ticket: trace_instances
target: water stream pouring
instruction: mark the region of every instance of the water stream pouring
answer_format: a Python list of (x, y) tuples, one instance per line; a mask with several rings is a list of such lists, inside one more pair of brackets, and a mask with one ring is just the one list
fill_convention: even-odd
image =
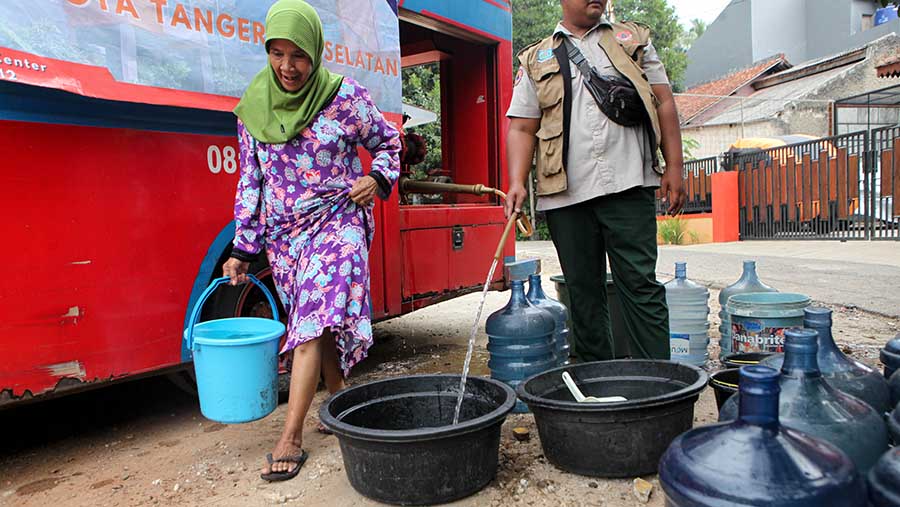
[[(482, 296), (470, 334), (460, 384), (458, 397), (455, 408), (453, 421), (453, 425), (457, 425), (459, 421), (459, 417), (465, 392), (465, 388), (476, 336), (478, 326), (483, 310), (484, 304), (491, 281), (499, 261), (495, 258), (490, 269), (482, 292)], [(505, 240), (506, 234), (503, 237)]]
[[(502, 234), (490, 269), (482, 292), (482, 295), (469, 337), (468, 346), (461, 378), (459, 392), (456, 406), (454, 414), (453, 425), (458, 424), (461, 407), (464, 397), (467, 378), (474, 346), (475, 338), (480, 320), (482, 314), (487, 293), (492, 279), (497, 266), (502, 257), (503, 248), (507, 238), (514, 224), (518, 224), (520, 229), (524, 235), (529, 236), (533, 233), (531, 225), (523, 213), (512, 213), (509, 218)], [(506, 196), (502, 192), (493, 190), (499, 195)]]
[[(531, 225), (524, 213), (519, 212), (510, 215), (501, 237), (490, 269), (482, 291), (482, 296), (470, 334), (468, 344), (453, 422), (454, 425), (458, 424), (461, 407), (464, 397), (467, 378), (474, 346), (474, 342), (484, 305), (487, 292), (499, 262), (502, 258), (503, 247), (510, 232), (515, 224), (525, 237), (530, 237), (533, 232)], [(496, 195), (502, 199), (506, 199), (506, 194), (501, 191), (481, 184), (469, 185), (442, 183), (412, 180), (402, 178), (399, 184), (401, 192), (406, 193), (464, 193), (478, 196), (487, 195)]]

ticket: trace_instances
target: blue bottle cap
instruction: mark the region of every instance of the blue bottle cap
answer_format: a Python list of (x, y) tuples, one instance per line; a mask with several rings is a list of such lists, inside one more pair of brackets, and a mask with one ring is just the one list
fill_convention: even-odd
[(818, 332), (812, 329), (798, 328), (790, 328), (785, 330), (785, 344), (784, 342), (785, 353), (792, 352), (797, 352), (802, 354), (806, 354), (810, 353), (815, 354), (818, 348)]
[(885, 345), (884, 349), (888, 351), (896, 354), (900, 354), (900, 332), (896, 336)]
[(819, 347), (818, 342), (819, 333), (815, 329), (793, 328), (785, 330), (784, 353), (784, 361), (782, 365), (782, 372), (792, 372), (802, 374), (806, 376), (815, 376), (820, 374), (817, 356)]
[(739, 373), (740, 378), (739, 383), (739, 389), (742, 396), (745, 394), (758, 395), (768, 395), (777, 394), (781, 391), (778, 383), (779, 375), (778, 371), (769, 367), (756, 364), (741, 367)]
[(779, 372), (771, 368), (760, 365), (750, 365), (740, 368), (739, 390), (740, 394), (739, 403), (739, 419), (749, 424), (761, 426), (776, 426), (778, 422), (778, 403), (780, 390), (779, 381)]
[(818, 328), (823, 327), (830, 327), (832, 324), (832, 310), (822, 307), (811, 307), (804, 309), (804, 327), (814, 327)]

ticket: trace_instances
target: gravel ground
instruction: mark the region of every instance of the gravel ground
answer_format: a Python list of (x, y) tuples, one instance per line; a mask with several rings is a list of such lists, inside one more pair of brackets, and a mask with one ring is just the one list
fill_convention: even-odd
[[(347, 480), (337, 439), (314, 432), (315, 417), (308, 418), (304, 446), (311, 455), (297, 479), (271, 485), (258, 478), (258, 470), (282, 427), (287, 407), (283, 404), (267, 418), (253, 423), (228, 426), (207, 421), (200, 414), (195, 400), (158, 378), (122, 384), (87, 393), (0, 412), (0, 423), (8, 429), (0, 446), (0, 504), (22, 506), (266, 505), (281, 504), (345, 506), (378, 505), (356, 493)], [(646, 505), (661, 507), (663, 502), (656, 476), (644, 477), (655, 486), (649, 504), (641, 504), (632, 494), (632, 480), (606, 480), (577, 476), (556, 470), (543, 456), (532, 415), (511, 415), (503, 426), (498, 477), (480, 493), (451, 505), (470, 506), (498, 506), (503, 505), (628, 507)], [(480, 295), (472, 294), (376, 325), (378, 344), (349, 380), (353, 384), (400, 375), (420, 373), (460, 373), (468, 334)], [(841, 306), (834, 306), (836, 340), (848, 355), (878, 368), (878, 349), (900, 330), (900, 320)], [(714, 423), (716, 414), (713, 392), (707, 388), (695, 407), (695, 425)], [(482, 320), (472, 367), (472, 375), (488, 375), (486, 354)], [(710, 357), (717, 357), (718, 291), (712, 288)], [(542, 255), (545, 290), (553, 294), (549, 276), (561, 272), (553, 255)], [(483, 319), (506, 303), (508, 293), (489, 293)], [(511, 436), (513, 426), (530, 429), (531, 441), (519, 442)], [(313, 415), (327, 396), (321, 390), (314, 399)], [(714, 372), (720, 365), (712, 359), (705, 368)]]

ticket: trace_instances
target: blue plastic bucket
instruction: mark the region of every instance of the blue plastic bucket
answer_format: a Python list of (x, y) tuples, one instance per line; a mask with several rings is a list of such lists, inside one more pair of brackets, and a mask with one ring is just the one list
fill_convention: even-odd
[(270, 291), (254, 276), (248, 275), (249, 279), (261, 289), (272, 308), (273, 319), (243, 317), (219, 319), (198, 323), (199, 315), (204, 304), (217, 287), (229, 281), (228, 277), (216, 279), (202, 294), (193, 308), (188, 328), (184, 332), (184, 338), (192, 351), (201, 411), (206, 418), (223, 423), (242, 423), (257, 420), (269, 414), (276, 408), (278, 400), (278, 347), (280, 338), (285, 332), (285, 326), (278, 319), (277, 306)]
[(731, 296), (727, 303), (727, 310), (731, 317), (732, 335), (732, 353), (766, 352), (783, 353), (784, 331), (788, 328), (803, 328), (804, 309), (810, 305), (810, 297), (801, 294), (781, 293), (750, 293)]

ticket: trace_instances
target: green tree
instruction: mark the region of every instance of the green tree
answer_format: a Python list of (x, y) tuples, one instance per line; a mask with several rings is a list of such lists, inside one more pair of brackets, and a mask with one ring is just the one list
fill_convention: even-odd
[(700, 148), (700, 143), (696, 139), (689, 137), (682, 136), (683, 156), (685, 161), (689, 161), (696, 160), (696, 158), (693, 154), (693, 151)]
[(142, 84), (175, 89), (183, 88), (190, 74), (191, 66), (182, 59), (173, 57), (169, 59), (145, 59), (138, 68), (138, 81)]
[(691, 27), (688, 32), (695, 36), (695, 38), (698, 38), (704, 34), (708, 27), (707, 23), (699, 18), (694, 18), (696, 19), (691, 20)]
[[(681, 90), (683, 78), (687, 65), (686, 50), (694, 39), (686, 40), (689, 32), (680, 24), (673, 7), (665, 0), (615, 0), (614, 6), (617, 19), (621, 21), (635, 21), (644, 23), (650, 26), (653, 32), (653, 42), (667, 70), (670, 79), (676, 91)], [(560, 0), (512, 0), (513, 26), (513, 49), (516, 54), (524, 47), (549, 35), (562, 17)], [(706, 27), (702, 21), (696, 19), (690, 31), (698, 37)]]
[(515, 55), (525, 47), (546, 37), (553, 32), (555, 27), (562, 17), (561, 5), (559, 0), (512, 0), (513, 29), (513, 50)]
[(61, 29), (49, 19), (41, 19), (31, 22), (30, 26), (21, 26), (15, 22), (0, 20), (0, 43), (12, 48), (46, 57), (82, 63), (92, 65), (100, 65), (104, 62), (102, 56), (97, 53), (90, 53), (82, 49), (71, 40), (67, 40)]
[(618, 21), (631, 21), (644, 23), (651, 28), (653, 44), (657, 50), (664, 65), (671, 83), (676, 91), (682, 91), (683, 80), (688, 61), (684, 45), (685, 31), (680, 23), (673, 7), (668, 4), (667, 0), (615, 0), (615, 13)]
[(682, 43), (682, 47), (686, 50), (688, 50), (698, 38), (704, 34), (708, 26), (707, 23), (700, 19), (696, 19), (691, 20), (691, 26), (685, 33)]
[[(687, 66), (686, 47), (690, 47), (685, 40), (687, 32), (680, 24), (674, 10), (666, 0), (615, 0), (616, 20), (642, 22), (650, 26), (653, 31), (653, 42), (667, 70), (670, 79), (676, 91), (680, 91), (683, 78)], [(515, 55), (525, 47), (549, 35), (562, 17), (560, 0), (512, 0), (513, 32), (513, 50)], [(535, 219), (538, 238), (546, 239), (546, 226), (540, 216), (529, 212)], [(694, 25), (699, 30), (705, 30), (705, 26)]]
[(438, 63), (414, 66), (402, 69), (403, 99), (406, 103), (429, 110), (437, 114), (437, 120), (431, 123), (411, 128), (409, 132), (421, 135), (426, 140), (427, 152), (424, 162), (414, 167), (420, 177), (432, 169), (436, 169), (442, 167), (441, 104), (440, 68)]

